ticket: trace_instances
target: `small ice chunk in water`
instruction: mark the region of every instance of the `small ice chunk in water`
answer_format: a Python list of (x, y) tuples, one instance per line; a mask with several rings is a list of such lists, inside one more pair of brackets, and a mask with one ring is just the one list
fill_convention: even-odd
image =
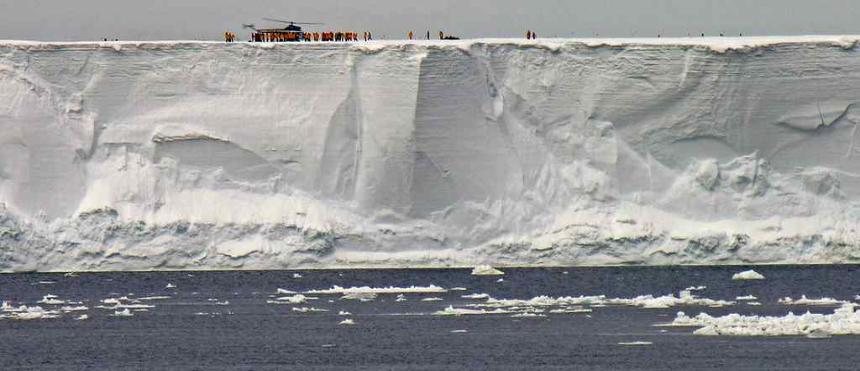
[(631, 342), (619, 342), (618, 345), (627, 346), (640, 346), (651, 345), (654, 343), (647, 341), (635, 341)]
[(420, 300), (423, 302), (439, 301), (443, 301), (444, 299), (437, 297), (430, 297), (428, 298), (424, 298)]
[(346, 311), (340, 310), (342, 311), (339, 311), (338, 315), (343, 316), (349, 316), (353, 314), (351, 313)]
[(493, 267), (489, 265), (479, 265), (474, 267), (471, 273), (473, 275), (482, 276), (504, 275), (504, 272)]
[(407, 301), (407, 300), (404, 294), (398, 294), (395, 300), (395, 302), (403, 302)]
[[(454, 288), (450, 288), (449, 291), (467, 291), (467, 288), (463, 287), (452, 287)], [(859, 294), (858, 296), (860, 296)]]
[(87, 314), (83, 314), (79, 316), (74, 319), (80, 321), (82, 320), (86, 320), (90, 318), (89, 317)]
[(466, 333), (469, 331), (465, 329), (459, 329), (457, 330), (452, 330), (449, 332), (454, 333)]
[(754, 301), (758, 299), (756, 296), (750, 295), (747, 295), (743, 296), (738, 296), (736, 297), (736, 301)]
[(355, 325), (355, 324), (354, 320), (348, 318), (343, 320), (338, 323), (340, 325)]
[(297, 273), (293, 273), (292, 277), (295, 279), (298, 279), (304, 277), (301, 274)]
[(133, 315), (133, 313), (127, 308), (124, 309), (120, 311), (115, 311), (113, 315), (111, 316), (118, 317), (132, 317)]
[(328, 312), (328, 310), (324, 309), (317, 308), (311, 307), (294, 307), (293, 306), (292, 311), (304, 313), (315, 312)]
[(753, 270), (749, 270), (737, 273), (732, 276), (732, 280), (761, 280), (765, 279), (765, 276)]
[(296, 294), (296, 292), (294, 291), (289, 290), (280, 288), (278, 288), (277, 291), (278, 294), (284, 294), (289, 295)]
[(490, 297), (489, 294), (483, 293), (476, 293), (474, 294), (464, 295), (460, 297), (462, 298), (467, 299), (487, 299)]
[(496, 282), (500, 282), (498, 283), (504, 282), (504, 279), (503, 278), (499, 278)]
[(168, 284), (164, 287), (168, 289), (172, 288), (176, 288), (176, 285), (175, 285), (171, 283), (166, 283)]

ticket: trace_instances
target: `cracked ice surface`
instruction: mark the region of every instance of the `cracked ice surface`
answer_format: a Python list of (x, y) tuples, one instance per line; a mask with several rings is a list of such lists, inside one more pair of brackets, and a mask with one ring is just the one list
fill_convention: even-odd
[(856, 36), (697, 39), (483, 40), (451, 42), (376, 42), (365, 44), (250, 45), (197, 42), (47, 43), (0, 41), (0, 225), (0, 270), (251, 269), (300, 267), (443, 266), (508, 265), (790, 263), (857, 262), (860, 218), (860, 147), (856, 146), (860, 76)]

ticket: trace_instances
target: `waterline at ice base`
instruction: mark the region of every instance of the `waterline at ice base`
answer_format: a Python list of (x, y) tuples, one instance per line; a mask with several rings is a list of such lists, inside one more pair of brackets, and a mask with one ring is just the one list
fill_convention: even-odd
[(184, 42), (47, 43), (0, 41), (0, 271), (169, 270), (398, 267), (665, 264), (857, 263), (860, 259), (860, 107), (860, 36), (813, 37), (407, 41), (297, 44)]

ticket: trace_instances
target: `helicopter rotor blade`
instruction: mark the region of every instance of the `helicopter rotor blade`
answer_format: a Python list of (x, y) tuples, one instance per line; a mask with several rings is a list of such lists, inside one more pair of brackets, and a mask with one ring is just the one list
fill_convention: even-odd
[(261, 18), (264, 20), (282, 23), (294, 24), (311, 25), (322, 25), (325, 23), (307, 22), (298, 22), (283, 20), (271, 18)]

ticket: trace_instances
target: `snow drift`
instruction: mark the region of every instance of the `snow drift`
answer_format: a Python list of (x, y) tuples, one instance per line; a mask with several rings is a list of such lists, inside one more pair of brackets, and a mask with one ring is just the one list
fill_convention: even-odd
[(855, 37), (801, 37), (757, 38), (418, 42), (377, 42), (357, 44), (231, 44), (198, 42), (42, 43), (7, 41), (0, 44), (0, 270), (202, 269), (373, 266), (780, 263), (858, 262), (860, 213), (860, 146), (855, 145), (860, 117), (860, 58)]

